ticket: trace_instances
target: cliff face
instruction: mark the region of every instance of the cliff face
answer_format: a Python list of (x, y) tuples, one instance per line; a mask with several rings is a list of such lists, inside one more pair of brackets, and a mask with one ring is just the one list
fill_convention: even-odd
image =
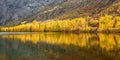
[(45, 6), (50, 5), (54, 3), (54, 4), (58, 4), (64, 1), (65, 0), (56, 0), (58, 1), (54, 0), (1, 0), (0, 3), (0, 25), (4, 25), (4, 23), (9, 22), (13, 20), (17, 20), (21, 18), (24, 18), (26, 16), (31, 15), (36, 12), (37, 12), (45, 7)]
[[(9, 25), (14, 22), (16, 22), (16, 24), (18, 24), (23, 21), (28, 21), (28, 22), (33, 20), (36, 19), (40, 21), (42, 21), (54, 19), (69, 19), (78, 17), (83, 16), (93, 16), (100, 13), (100, 12), (104, 10), (111, 5), (120, 0), (1, 0), (0, 5), (0, 14), (1, 12), (0, 17), (0, 25), (7, 25), (5, 24)], [(20, 19), (23, 18), (25, 19)]]

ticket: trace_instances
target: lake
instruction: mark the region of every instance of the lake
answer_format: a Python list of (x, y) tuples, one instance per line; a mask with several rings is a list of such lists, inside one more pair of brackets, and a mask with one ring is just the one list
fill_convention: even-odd
[(17, 33), (13, 32), (14, 33), (0, 33), (0, 60), (120, 60), (120, 34), (96, 34), (82, 33), (78, 34), (72, 33), (67, 33), (51, 32), (43, 33), (45, 32), (23, 33), (24, 32), (20, 33), (21, 32)]

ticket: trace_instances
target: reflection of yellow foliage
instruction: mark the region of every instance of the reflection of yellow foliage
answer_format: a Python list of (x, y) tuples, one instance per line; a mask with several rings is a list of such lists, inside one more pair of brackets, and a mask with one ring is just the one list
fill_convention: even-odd
[[(78, 34), (80, 35), (69, 33), (70, 34), (60, 33), (36, 33), (32, 34), (24, 34), (10, 35), (2, 35), (1, 38), (10, 38), (8, 39), (12, 38), (10, 39), (20, 40), (25, 43), (26, 42), (30, 41), (35, 44), (40, 43), (38, 42), (43, 42), (51, 44), (66, 45), (72, 45), (82, 47), (86, 47), (97, 46), (95, 45), (99, 46), (98, 45), (103, 49), (105, 49), (109, 51), (110, 50), (114, 49), (114, 47), (120, 47), (120, 43), (119, 38), (120, 40), (120, 35), (116, 35), (108, 34), (110, 35), (106, 34), (98, 34), (98, 35), (97, 39), (93, 38), (97, 35), (91, 34), (93, 35), (89, 34)], [(99, 41), (98, 39), (99, 37)]]
[(108, 34), (110, 35), (106, 34), (99, 34), (99, 37), (101, 37), (100, 40), (100, 44), (101, 48), (105, 48), (107, 50), (114, 49), (115, 45), (116, 45), (114, 37), (114, 35)]
[(116, 43), (117, 44), (118, 44), (119, 49), (120, 47), (120, 35), (115, 35)]

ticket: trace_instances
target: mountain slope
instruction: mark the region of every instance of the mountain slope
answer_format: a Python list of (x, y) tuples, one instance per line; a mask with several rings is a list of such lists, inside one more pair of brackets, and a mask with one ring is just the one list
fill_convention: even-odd
[(57, 4), (61, 3), (65, 0), (56, 0), (58, 1), (54, 0), (1, 0), (0, 3), (0, 25), (4, 25), (6, 22), (10, 22), (16, 20), (20, 20), (18, 19), (23, 18), (27, 16), (31, 15), (36, 12), (37, 12), (43, 8), (47, 5), (50, 5), (54, 3), (54, 5)]
[[(56, 6), (47, 8), (42, 11), (41, 10), (39, 14), (38, 12), (35, 16), (34, 14), (34, 19), (40, 20), (55, 19), (67, 19), (83, 16), (92, 16), (99, 13), (100, 11), (104, 10), (104, 8), (110, 5), (116, 1), (117, 0), (68, 0), (68, 1)], [(50, 10), (52, 11), (49, 11)]]
[(111, 15), (115, 15), (120, 16), (120, 0), (116, 0), (115, 2), (102, 11), (101, 12), (100, 14), (102, 15), (106, 14)]
[[(26, 21), (28, 23), (36, 19), (36, 20), (41, 21), (51, 20), (64, 19), (70, 19), (79, 17), (84, 16), (82, 17), (89, 16), (93, 16), (91, 17), (96, 16), (103, 13), (100, 13), (105, 10), (110, 6), (114, 4), (116, 4), (114, 3), (120, 1), (118, 0), (53, 0), (55, 1), (51, 0), (52, 1), (54, 1), (50, 3), (45, 5), (44, 8), (33, 10), (34, 11), (33, 13), (29, 12), (32, 14), (24, 15), (27, 14), (27, 13), (26, 13), (21, 16), (23, 16), (22, 19), (15, 20), (13, 19), (14, 20), (9, 20), (9, 23), (8, 21), (6, 22), (7, 21), (4, 22), (6, 24), (0, 24), (3, 25), (10, 26), (11, 24), (11, 23), (15, 22), (16, 23), (12, 25), (17, 25), (18, 25), (22, 22)], [(5, 20), (2, 20), (0, 21), (4, 21)], [(43, 0), (39, 0), (41, 1)], [(40, 3), (39, 1), (38, 3)], [(0, 22), (2, 23), (3, 23), (3, 22)]]
[[(86, 0), (81, 2), (81, 5), (76, 4), (79, 3), (78, 0), (71, 1), (73, 0), (69, 0), (63, 3), (57, 4), (55, 7), (54, 5), (50, 6), (46, 6), (46, 8), (42, 9), (38, 12), (37, 13), (23, 19), (19, 20), (15, 22), (15, 23), (19, 24), (16, 26), (12, 26), (8, 25), (11, 27), (4, 27), (0, 28), (0, 31), (5, 32), (57, 32), (88, 32), (95, 33), (99, 32), (108, 33), (120, 33), (120, 1), (118, 0), (105, 0), (107, 1), (99, 0), (100, 1), (96, 0), (97, 1), (91, 0)], [(73, 7), (75, 3), (76, 3), (75, 7)], [(83, 3), (85, 4), (82, 5), (82, 3)], [(12, 21), (11, 25), (13, 23)], [(71, 4), (74, 3), (73, 5)], [(101, 5), (102, 3), (102, 7)], [(62, 9), (62, 13), (61, 11)], [(49, 21), (46, 21), (47, 20)]]

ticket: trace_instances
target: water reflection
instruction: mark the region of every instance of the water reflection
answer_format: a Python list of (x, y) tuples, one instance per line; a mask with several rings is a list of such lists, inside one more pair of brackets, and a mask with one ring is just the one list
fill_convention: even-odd
[(36, 59), (49, 60), (75, 60), (73, 59), (80, 60), (84, 60), (82, 59), (91, 60), (89, 59), (96, 60), (107, 60), (105, 59), (114, 60), (119, 60), (120, 52), (120, 35), (118, 34), (82, 34), (64, 33), (27, 33), (23, 34), (6, 34), (0, 35), (0, 60), (19, 60), (23, 59), (28, 60), (32, 58), (38, 60)]

